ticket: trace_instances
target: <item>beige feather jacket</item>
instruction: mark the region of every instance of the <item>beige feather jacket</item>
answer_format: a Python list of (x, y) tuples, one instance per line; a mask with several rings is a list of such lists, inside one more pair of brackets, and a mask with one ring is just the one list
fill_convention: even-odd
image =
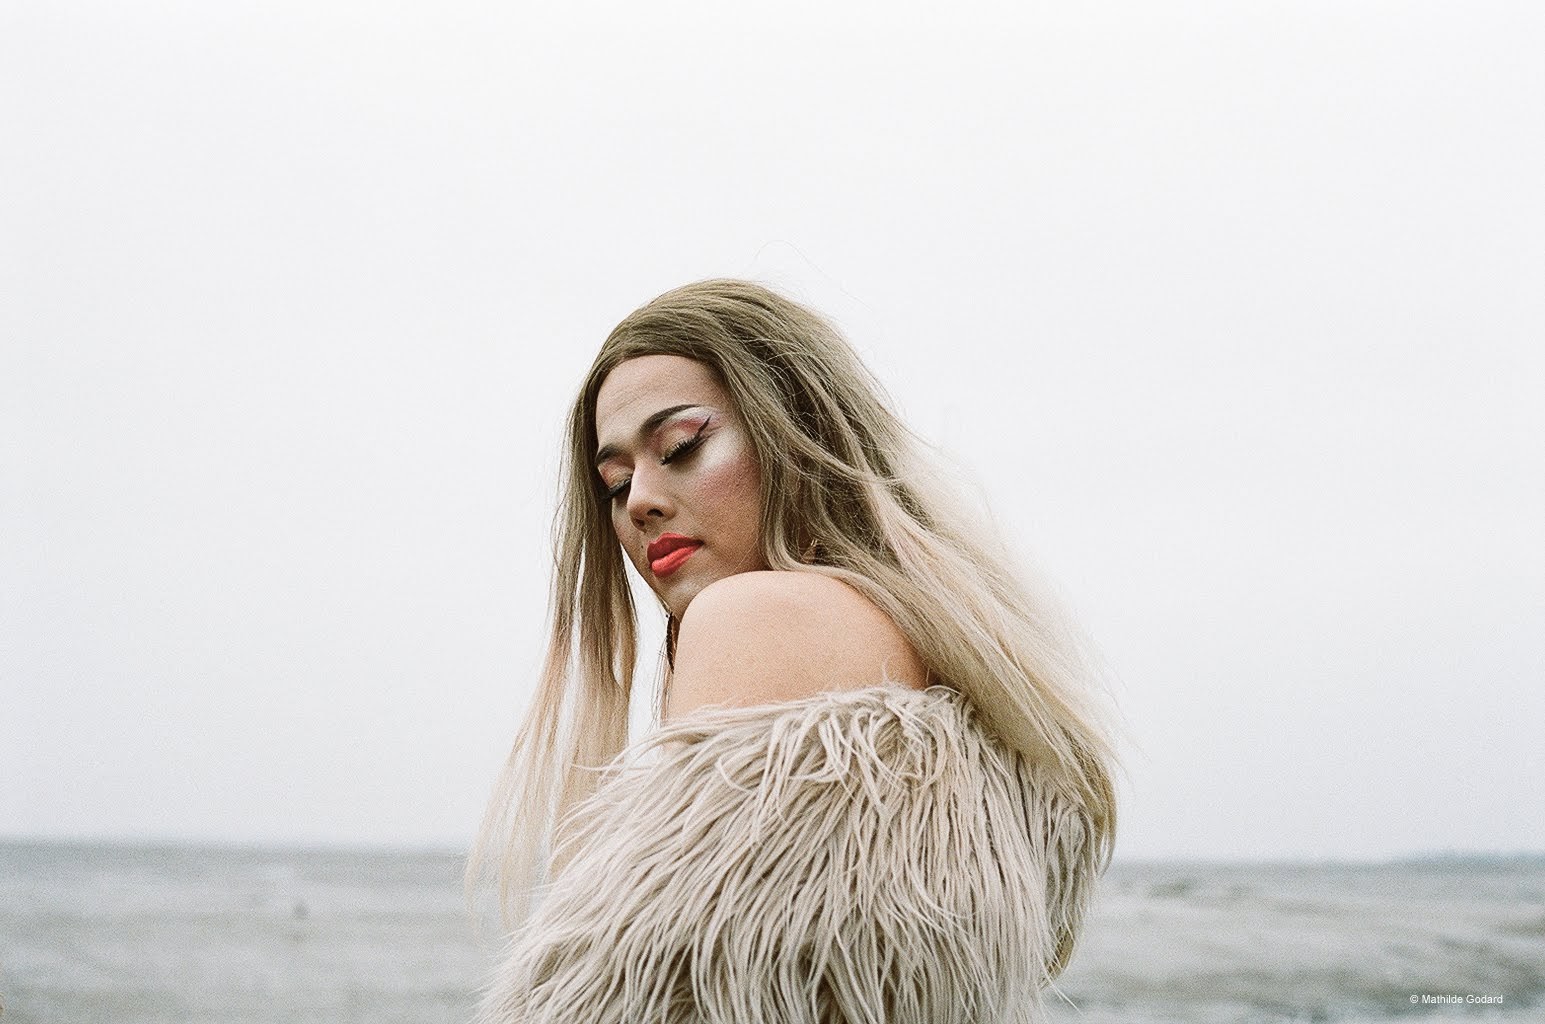
[(1083, 916), (1098, 857), (1084, 813), (984, 731), (963, 695), (940, 685), (921, 691), (886, 685), (752, 708), (699, 711), (638, 742), (607, 768), (594, 795), (581, 806), (570, 858), (514, 941), (480, 1011), (477, 1024), (1000, 1024), (1041, 1021), (1040, 993), (1065, 962)]

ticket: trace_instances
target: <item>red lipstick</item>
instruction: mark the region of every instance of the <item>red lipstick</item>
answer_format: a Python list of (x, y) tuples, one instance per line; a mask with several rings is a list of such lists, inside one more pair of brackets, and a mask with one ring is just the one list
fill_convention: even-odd
[(648, 545), (646, 552), (646, 558), (654, 575), (658, 578), (662, 578), (676, 571), (702, 545), (701, 541), (678, 534), (667, 533), (662, 535)]

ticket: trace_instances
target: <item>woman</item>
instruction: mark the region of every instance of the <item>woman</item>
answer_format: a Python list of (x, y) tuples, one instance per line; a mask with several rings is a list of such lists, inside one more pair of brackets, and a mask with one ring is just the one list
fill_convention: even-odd
[[(745, 282), (712, 279), (667, 292), (624, 319), (606, 340), (573, 406), (558, 528), (551, 639), (538, 696), (519, 733), (473, 859), (472, 875), (495, 849), (505, 905), (524, 921), (479, 1015), (482, 1022), (1018, 1022), (1038, 1019), (1039, 993), (1067, 963), (1093, 879), (1109, 856), (1115, 819), (1109, 742), (1091, 712), (1089, 672), (1070, 630), (1023, 590), (1004, 551), (975, 532), (969, 514), (955, 506), (849, 346), (821, 317), (770, 290)], [(659, 729), (624, 751), (637, 638), (624, 558), (658, 596), (668, 618)]]

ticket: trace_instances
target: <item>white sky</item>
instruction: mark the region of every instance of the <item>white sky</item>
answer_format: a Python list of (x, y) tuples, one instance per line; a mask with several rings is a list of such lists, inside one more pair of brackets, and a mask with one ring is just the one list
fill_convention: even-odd
[(465, 843), (529, 694), (540, 656), (560, 418), (607, 329), (654, 293), (702, 276), (750, 276), (781, 287), (839, 320), (914, 425), (974, 473), (1003, 527), (1056, 578), (1114, 665), (1130, 734), (1121, 857), (1381, 857), (1421, 850), (1545, 850), (1545, 540), (1545, 14), (1537, 3), (1146, 3), (975, 7), (659, 4), (532, 14), (515, 4), (21, 2), (0, 17), (0, 836), (162, 837), (255, 841)]

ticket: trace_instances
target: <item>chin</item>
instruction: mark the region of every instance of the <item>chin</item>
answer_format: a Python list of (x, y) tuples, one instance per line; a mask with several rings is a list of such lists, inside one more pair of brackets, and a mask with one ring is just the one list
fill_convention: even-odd
[(691, 601), (703, 590), (723, 576), (710, 576), (709, 577), (677, 580), (668, 580), (664, 591), (660, 595), (670, 614), (679, 620), (684, 614)]
[(671, 615), (677, 619), (681, 619), (690, 603), (706, 584), (686, 584), (684, 580), (680, 586), (670, 588), (668, 596), (662, 594), (662, 599)]

